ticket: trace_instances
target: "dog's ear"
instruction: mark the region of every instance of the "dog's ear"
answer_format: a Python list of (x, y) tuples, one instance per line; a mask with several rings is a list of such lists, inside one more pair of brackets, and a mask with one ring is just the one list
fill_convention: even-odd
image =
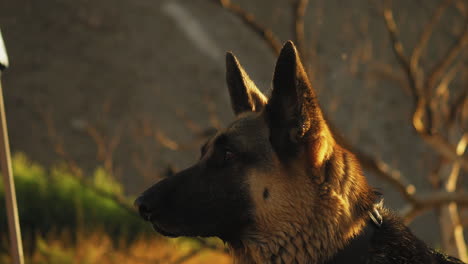
[(282, 49), (276, 64), (273, 82), (273, 88), (272, 95), (266, 107), (266, 111), (271, 132), (270, 139), (274, 147), (279, 155), (285, 158), (294, 156), (301, 148), (306, 150), (312, 164), (317, 167), (321, 166), (323, 162), (332, 152), (334, 141), (322, 113), (317, 100), (315, 92), (311, 85), (301, 62), (296, 48), (292, 42), (288, 41)]
[(231, 104), (234, 112), (237, 115), (243, 112), (250, 111), (260, 111), (265, 105), (267, 101), (266, 97), (261, 93), (242, 67), (235, 56), (231, 53), (229, 51), (226, 55), (226, 79), (230, 95), (231, 100)]

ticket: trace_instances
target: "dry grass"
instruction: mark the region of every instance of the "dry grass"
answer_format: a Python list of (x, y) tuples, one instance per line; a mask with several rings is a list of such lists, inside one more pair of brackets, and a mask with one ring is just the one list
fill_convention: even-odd
[[(142, 237), (130, 243), (123, 242), (115, 243), (108, 235), (103, 232), (96, 232), (90, 233), (80, 232), (75, 240), (75, 244), (71, 242), (70, 235), (66, 233), (58, 235), (51, 235), (37, 239), (36, 248), (31, 256), (26, 257), (26, 263), (37, 264), (110, 264), (118, 263), (133, 264), (182, 263), (187, 264), (210, 263), (225, 264), (232, 263), (231, 257), (221, 250), (217, 251), (208, 249), (200, 249), (198, 245), (192, 241), (181, 239), (167, 239), (159, 237), (149, 238)], [(0, 256), (0, 263), (10, 263), (10, 258), (4, 254)]]

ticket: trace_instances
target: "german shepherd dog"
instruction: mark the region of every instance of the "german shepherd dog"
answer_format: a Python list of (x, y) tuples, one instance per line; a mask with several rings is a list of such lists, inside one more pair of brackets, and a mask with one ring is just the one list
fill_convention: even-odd
[(182, 236), (219, 237), (230, 247), (235, 263), (305, 263), (316, 264), (361, 263), (396, 264), (463, 263), (458, 260), (434, 251), (413, 235), (400, 219), (381, 205), (379, 195), (369, 185), (355, 156), (337, 142), (325, 120), (313, 89), (304, 70), (294, 44), (289, 41), (283, 47), (276, 64), (273, 80), (272, 94), (268, 100), (258, 89), (231, 52), (226, 54), (227, 80), (232, 106), (236, 119), (225, 129), (218, 132), (201, 147), (201, 157), (193, 166), (162, 180), (145, 191), (135, 202), (142, 217), (152, 223), (155, 230), (165, 236), (173, 237)]

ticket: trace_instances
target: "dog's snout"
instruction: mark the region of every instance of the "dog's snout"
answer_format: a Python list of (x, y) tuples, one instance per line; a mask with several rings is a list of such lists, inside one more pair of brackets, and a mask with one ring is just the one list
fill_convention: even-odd
[(149, 221), (151, 220), (151, 209), (145, 200), (143, 196), (141, 196), (135, 200), (134, 205), (138, 211), (140, 215), (144, 220)]

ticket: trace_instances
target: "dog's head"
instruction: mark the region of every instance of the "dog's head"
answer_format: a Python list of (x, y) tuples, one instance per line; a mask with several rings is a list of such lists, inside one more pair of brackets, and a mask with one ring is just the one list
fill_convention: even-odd
[(297, 219), (307, 218), (306, 214), (314, 213), (314, 204), (320, 195), (320, 186), (324, 181), (324, 171), (328, 169), (326, 163), (333, 151), (335, 144), (318, 105), (315, 93), (310, 84), (293, 43), (287, 41), (279, 56), (275, 69), (272, 94), (269, 100), (260, 92), (232, 53), (226, 55), (227, 80), (232, 106), (237, 119), (225, 129), (220, 131), (201, 147), (201, 156), (193, 166), (162, 180), (147, 190), (137, 199), (136, 204), (143, 218), (151, 222), (156, 230), (167, 236), (216, 236), (228, 242), (241, 240), (245, 237), (281, 228), (294, 222), (298, 223)]

